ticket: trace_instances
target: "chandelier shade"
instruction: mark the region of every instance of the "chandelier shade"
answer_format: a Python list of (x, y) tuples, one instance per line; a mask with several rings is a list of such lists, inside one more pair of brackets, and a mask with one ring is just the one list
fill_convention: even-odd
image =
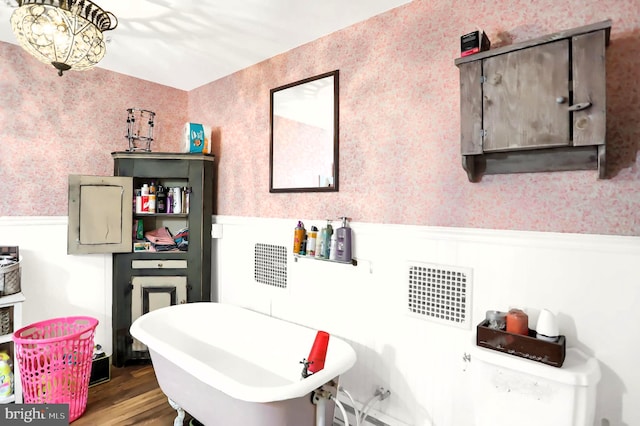
[(18, 0), (19, 7), (14, 11), (11, 17), (11, 26), (18, 43), (26, 50), (43, 63), (52, 64), (57, 70), (61, 77), (66, 70), (86, 70), (96, 65), (104, 56), (106, 52), (106, 47), (103, 35), (103, 31), (112, 30), (117, 27), (117, 18), (110, 12), (105, 11), (95, 4), (88, 0)]

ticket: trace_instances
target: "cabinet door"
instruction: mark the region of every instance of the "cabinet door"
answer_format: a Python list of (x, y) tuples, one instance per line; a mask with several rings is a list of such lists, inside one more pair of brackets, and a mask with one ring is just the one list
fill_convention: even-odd
[(70, 175), (69, 180), (68, 254), (107, 253), (132, 252), (132, 177), (113, 177)]
[(573, 112), (573, 146), (598, 145), (605, 145), (606, 131), (606, 63), (605, 53), (606, 45), (606, 31), (598, 31), (573, 37), (572, 43), (573, 93), (573, 104), (583, 103), (590, 106)]
[(483, 74), (485, 78), (483, 86), (483, 126), (485, 133), (483, 144), (483, 152), (567, 146), (570, 144), (569, 111), (569, 41), (565, 39), (488, 58), (483, 61)]
[(483, 96), (481, 80), (482, 76), (482, 61), (473, 61), (459, 65), (460, 75), (461, 135), (461, 151), (462, 155), (477, 155), (483, 153), (482, 118), (483, 114), (482, 107), (482, 100)]
[[(131, 282), (133, 287), (132, 291), (131, 308), (131, 323), (144, 314), (160, 308), (178, 304), (186, 303), (187, 299), (187, 276), (133, 276)], [(146, 345), (134, 338), (132, 345), (132, 351), (147, 351)]]

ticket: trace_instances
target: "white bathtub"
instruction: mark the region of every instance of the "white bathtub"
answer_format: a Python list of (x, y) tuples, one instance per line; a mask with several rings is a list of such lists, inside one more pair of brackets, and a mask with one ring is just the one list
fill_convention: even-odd
[[(330, 337), (324, 369), (301, 380), (302, 366), (300, 362), (309, 355), (317, 330), (308, 328), (235, 306), (217, 303), (203, 302), (177, 305), (155, 310), (138, 318), (130, 328), (131, 334), (148, 347), (160, 387), (179, 414), (174, 424), (181, 425), (185, 410), (207, 426), (226, 425), (271, 426), (311, 426), (315, 424), (316, 414), (311, 395), (313, 391), (323, 386), (335, 393), (336, 379), (355, 364), (356, 358), (354, 350), (344, 341), (334, 336)], [(333, 418), (334, 404), (328, 401), (325, 415), (328, 420)]]

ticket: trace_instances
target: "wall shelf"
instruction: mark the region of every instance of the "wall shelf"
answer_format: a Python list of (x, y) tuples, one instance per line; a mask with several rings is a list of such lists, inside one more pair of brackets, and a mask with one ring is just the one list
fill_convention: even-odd
[(328, 259), (315, 257), (316, 256), (308, 256), (304, 255), (294, 254), (294, 261), (297, 262), (299, 258), (304, 259), (334, 263), (345, 264), (350, 264), (354, 266), (357, 266), (357, 259), (350, 259), (352, 260), (347, 262), (341, 261)]
[(137, 217), (164, 217), (173, 218), (171, 217), (178, 218), (186, 218), (190, 217), (188, 213), (150, 213), (139, 212), (135, 213), (136, 218)]

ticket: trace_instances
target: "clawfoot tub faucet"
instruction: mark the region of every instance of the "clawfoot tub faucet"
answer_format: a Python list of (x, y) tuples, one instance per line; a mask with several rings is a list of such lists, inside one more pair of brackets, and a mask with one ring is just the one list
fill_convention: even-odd
[(310, 374), (308, 370), (309, 366), (309, 365), (313, 364), (313, 361), (310, 361), (305, 358), (302, 358), (304, 359), (298, 363), (303, 364), (303, 368), (301, 373), (302, 379), (303, 379), (311, 375), (313, 374), (311, 372)]

